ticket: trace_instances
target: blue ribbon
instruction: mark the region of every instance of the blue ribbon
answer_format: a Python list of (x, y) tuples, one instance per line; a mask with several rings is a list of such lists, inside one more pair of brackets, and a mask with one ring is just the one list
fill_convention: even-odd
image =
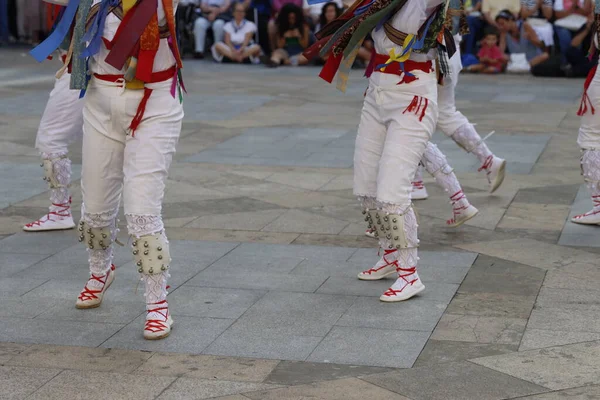
[(80, 0), (70, 0), (59, 23), (56, 25), (56, 29), (52, 33), (52, 34), (36, 47), (30, 51), (30, 55), (39, 62), (43, 61), (59, 47), (69, 32), (71, 26), (77, 10)]
[(117, 6), (120, 0), (102, 0), (98, 11), (89, 29), (83, 37), (83, 41), (89, 42), (88, 46), (82, 53), (80, 57), (90, 57), (98, 53), (102, 42), (101, 40), (104, 29), (106, 18), (108, 14), (108, 8), (112, 6)]
[(325, 3), (331, 0), (307, 0), (307, 3), (310, 5)]
[(371, 0), (371, 1), (363, 6), (359, 7), (354, 11), (354, 15), (357, 16), (362, 14), (369, 9), (369, 8), (374, 2), (374, 0)]

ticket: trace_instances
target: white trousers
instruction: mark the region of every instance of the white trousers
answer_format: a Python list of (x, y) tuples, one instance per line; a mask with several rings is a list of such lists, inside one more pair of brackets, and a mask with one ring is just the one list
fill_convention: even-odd
[(457, 51), (450, 60), (451, 75), (444, 78), (444, 85), (438, 85), (438, 98), (439, 112), (438, 127), (446, 136), (451, 136), (462, 126), (470, 122), (461, 112), (456, 109), (455, 94), (455, 90), (462, 67), (460, 51), (457, 46)]
[(205, 45), (206, 33), (209, 28), (212, 27), (214, 36), (214, 43), (222, 42), (224, 39), (224, 29), (225, 21), (218, 19), (211, 22), (206, 19), (200, 16), (195, 22), (194, 26), (195, 44), (195, 51), (198, 52), (203, 53), (205, 49)]
[(38, 129), (36, 140), (36, 149), (52, 158), (59, 156), (65, 156), (68, 152), (68, 146), (74, 142), (82, 136), (83, 119), (82, 112), (84, 103), (83, 99), (79, 98), (80, 90), (69, 90), (70, 74), (66, 73), (60, 78), (55, 80), (54, 88), (51, 92)]
[[(587, 96), (589, 97), (589, 101), (586, 99), (588, 109), (586, 113), (582, 116), (581, 121), (578, 138), (578, 144), (582, 150), (600, 150), (600, 68), (598, 68), (588, 89), (587, 90)], [(591, 110), (590, 102), (595, 110), (593, 114)]]
[[(396, 206), (388, 212), (403, 213), (411, 204), (412, 181), (418, 166), (436, 126), (438, 110), (435, 95), (425, 98), (408, 91), (404, 84), (384, 87), (375, 85), (372, 79), (364, 100), (356, 142), (354, 158), (354, 192), (356, 196), (375, 198), (380, 204)], [(423, 93), (433, 93), (424, 87)], [(435, 77), (430, 83), (435, 86)]]
[(147, 85), (154, 90), (147, 103), (143, 119), (133, 137), (127, 129), (135, 115), (143, 95), (143, 90), (125, 90), (115, 85), (93, 78), (85, 97), (82, 181), (82, 190), (85, 213), (92, 215), (116, 215), (122, 193), (126, 215), (155, 217), (160, 225), (161, 208), (168, 171), (179, 138), (183, 116), (183, 109), (178, 99), (174, 99), (169, 92), (171, 81)]

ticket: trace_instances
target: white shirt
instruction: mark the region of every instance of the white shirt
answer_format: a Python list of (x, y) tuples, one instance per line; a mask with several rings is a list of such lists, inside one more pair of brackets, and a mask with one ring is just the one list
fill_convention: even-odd
[(257, 30), (256, 25), (252, 22), (244, 19), (239, 26), (236, 24), (235, 20), (228, 22), (224, 25), (224, 31), (230, 35), (231, 42), (235, 45), (241, 45), (244, 41), (247, 34), (250, 33), (254, 34)]
[[(123, 74), (126, 70), (126, 65), (121, 71), (104, 62), (109, 52), (103, 41), (97, 54), (90, 58), (89, 68), (91, 73), (115, 75)], [(159, 47), (154, 61), (153, 72), (158, 72), (166, 70), (175, 65), (176, 61), (168, 45), (167, 39), (160, 39)], [(104, 30), (102, 36), (111, 42), (121, 22), (113, 13), (109, 13), (106, 18)], [(166, 20), (165, 13), (162, 5), (162, 1), (158, 1), (158, 15), (159, 25), (166, 25)], [(93, 0), (94, 5), (102, 0)], [(174, 0), (174, 8), (178, 4)]]
[[(303, 0), (303, 7), (305, 10), (309, 10), (309, 13), (312, 19), (316, 21), (320, 17), (323, 8), (329, 1), (322, 3), (313, 4), (313, 5), (308, 4), (308, 0)], [(341, 9), (343, 9), (344, 5), (342, 0), (330, 0), (334, 2), (335, 2), (337, 6)]]

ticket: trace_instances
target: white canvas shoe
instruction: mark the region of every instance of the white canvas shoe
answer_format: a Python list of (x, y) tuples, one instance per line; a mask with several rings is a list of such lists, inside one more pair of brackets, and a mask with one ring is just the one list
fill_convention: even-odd
[(375, 234), (375, 230), (372, 228), (365, 230), (365, 236), (372, 238), (376, 238)]
[(114, 280), (115, 274), (115, 266), (111, 264), (111, 266), (105, 275), (97, 275), (91, 274), (90, 278), (78, 297), (76, 304), (76, 308), (83, 309), (98, 308), (101, 304), (105, 293)]
[(484, 163), (478, 170), (479, 171), (485, 170), (490, 187), (489, 192), (494, 193), (500, 186), (503, 182), (505, 177), (506, 162), (505, 160), (495, 156), (489, 156)]
[(422, 292), (425, 288), (416, 271), (416, 267), (406, 269), (402, 268), (397, 268), (399, 279), (380, 297), (380, 301), (385, 302), (398, 302), (407, 300)]
[(39, 219), (27, 224), (23, 227), (23, 231), (32, 232), (62, 230), (74, 229), (75, 225), (74, 221), (70, 212), (70, 206), (64, 212), (50, 212)]
[(579, 224), (592, 225), (600, 225), (600, 207), (594, 207), (592, 210), (584, 214), (578, 215), (571, 218), (571, 222)]
[(412, 188), (411, 199), (414, 200), (424, 200), (428, 198), (428, 194), (426, 188), (423, 183), (422, 181), (414, 181), (416, 182), (412, 182)]
[(394, 274), (398, 265), (397, 257), (399, 252), (396, 250), (385, 250), (383, 256), (377, 263), (374, 267), (368, 270), (362, 272), (358, 274), (358, 279), (363, 280), (379, 280), (384, 278), (389, 275)]
[(157, 340), (165, 338), (169, 336), (174, 322), (169, 312), (167, 300), (164, 300), (157, 303), (153, 303), (147, 304), (147, 315), (143, 334), (145, 340)]

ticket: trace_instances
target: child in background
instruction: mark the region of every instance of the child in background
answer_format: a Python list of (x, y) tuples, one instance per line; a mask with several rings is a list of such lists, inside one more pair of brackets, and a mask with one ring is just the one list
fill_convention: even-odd
[(478, 72), (488, 74), (496, 74), (501, 73), (508, 60), (507, 56), (503, 54), (498, 45), (499, 36), (496, 30), (488, 30), (486, 33), (484, 38), (481, 43), (481, 48), (478, 54), (479, 63), (472, 65), (466, 69), (470, 72)]

